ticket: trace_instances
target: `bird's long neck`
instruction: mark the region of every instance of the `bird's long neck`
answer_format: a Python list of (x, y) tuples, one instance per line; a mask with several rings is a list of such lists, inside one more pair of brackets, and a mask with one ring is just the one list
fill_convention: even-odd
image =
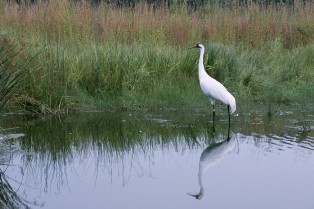
[(205, 70), (203, 61), (204, 53), (205, 49), (203, 48), (201, 48), (200, 51), (199, 66), (198, 64), (199, 77), (200, 79), (206, 75), (207, 75), (206, 71)]

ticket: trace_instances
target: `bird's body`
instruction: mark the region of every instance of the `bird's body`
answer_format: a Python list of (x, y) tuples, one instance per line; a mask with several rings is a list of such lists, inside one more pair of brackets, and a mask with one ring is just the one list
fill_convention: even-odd
[(214, 105), (216, 100), (217, 100), (225, 104), (230, 106), (231, 110), (231, 113), (235, 112), (236, 108), (236, 104), (235, 99), (228, 91), (223, 85), (213, 78), (209, 77), (211, 76), (207, 76), (205, 77), (199, 78), (201, 88), (204, 94), (210, 98), (212, 106), (213, 105)]
[(236, 111), (236, 101), (232, 94), (230, 94), (226, 88), (219, 82), (207, 74), (204, 67), (203, 60), (205, 49), (205, 48), (202, 44), (198, 44), (193, 47), (194, 48), (199, 48), (200, 50), (200, 55), (198, 67), (199, 80), (201, 89), (205, 95), (209, 97), (212, 105), (213, 105), (213, 121), (214, 123), (215, 111), (214, 107), (215, 103), (216, 99), (217, 100), (221, 102), (226, 105), (227, 105), (229, 117), (229, 126), (230, 124), (230, 112), (233, 113)]

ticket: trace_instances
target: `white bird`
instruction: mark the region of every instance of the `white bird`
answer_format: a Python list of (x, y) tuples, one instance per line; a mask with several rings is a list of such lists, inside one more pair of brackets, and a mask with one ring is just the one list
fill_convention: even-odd
[(220, 101), (227, 106), (228, 113), (229, 119), (229, 128), (230, 126), (230, 108), (233, 114), (236, 110), (236, 101), (233, 95), (229, 93), (227, 89), (219, 82), (213, 78), (208, 75), (205, 70), (203, 62), (203, 58), (205, 50), (205, 47), (201, 44), (196, 44), (196, 45), (191, 48), (199, 48), (200, 50), (200, 55), (198, 67), (199, 78), (200, 86), (204, 94), (210, 98), (211, 104), (213, 107), (212, 111), (213, 113), (213, 129), (214, 127), (215, 113), (215, 109), (214, 105), (216, 100)]

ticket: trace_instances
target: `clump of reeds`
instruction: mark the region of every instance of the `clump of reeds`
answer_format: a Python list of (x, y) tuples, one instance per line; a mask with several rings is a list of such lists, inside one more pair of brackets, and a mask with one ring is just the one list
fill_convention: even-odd
[(0, 112), (4, 108), (5, 104), (16, 94), (19, 89), (25, 85), (25, 81), (23, 80), (25, 76), (28, 71), (28, 66), (33, 59), (32, 57), (28, 57), (23, 53), (23, 48), (16, 43), (9, 37), (6, 35), (1, 35), (0, 38)]
[(3, 208), (23, 208), (27, 209), (31, 207), (28, 206), (29, 202), (23, 198), (20, 194), (18, 194), (10, 184), (9, 181), (9, 179), (5, 173), (0, 168), (0, 189), (1, 187), (0, 194), (0, 203)]

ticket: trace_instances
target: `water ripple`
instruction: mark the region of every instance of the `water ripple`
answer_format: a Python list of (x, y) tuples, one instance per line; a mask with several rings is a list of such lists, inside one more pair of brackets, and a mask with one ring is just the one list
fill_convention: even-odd
[(269, 142), (273, 145), (280, 147), (282, 148), (279, 148), (283, 150), (288, 149), (293, 149), (297, 147), (304, 148), (302, 149), (314, 150), (314, 137), (308, 136), (305, 138), (300, 138), (300, 136), (296, 135), (297, 136), (283, 135), (282, 136), (276, 135), (271, 135), (268, 137), (272, 140)]

